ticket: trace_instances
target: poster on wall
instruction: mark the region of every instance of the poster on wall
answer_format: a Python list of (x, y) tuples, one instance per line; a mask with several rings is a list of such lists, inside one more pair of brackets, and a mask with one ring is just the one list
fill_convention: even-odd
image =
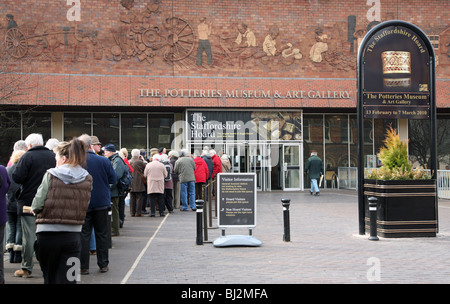
[(423, 38), (411, 28), (397, 23), (390, 26), (384, 27), (373, 33), (363, 48), (362, 73), (362, 97), (364, 118), (401, 119), (430, 119), (430, 55)]
[(188, 138), (192, 141), (239, 141), (280, 140), (302, 140), (302, 112), (264, 111), (212, 111), (198, 110), (196, 111), (188, 111), (187, 116), (189, 127), (189, 133)]

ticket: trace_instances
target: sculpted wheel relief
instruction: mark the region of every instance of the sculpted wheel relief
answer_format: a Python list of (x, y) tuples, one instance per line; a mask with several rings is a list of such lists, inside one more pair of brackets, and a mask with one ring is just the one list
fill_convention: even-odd
[[(117, 5), (110, 7), (117, 11), (117, 16), (103, 27), (94, 28), (85, 16), (96, 15), (85, 8), (81, 9), (82, 3), (77, 5), (77, 16), (81, 21), (55, 25), (53, 20), (42, 19), (38, 22), (23, 21), (28, 19), (8, 13), (0, 28), (4, 43), (0, 50), (19, 61), (29, 56), (35, 60), (53, 62), (70, 61), (75, 65), (79, 62), (90, 62), (115, 69), (114, 65), (124, 69), (137, 68), (139, 72), (184, 71), (195, 73), (223, 72), (225, 76), (236, 71), (248, 74), (270, 72), (272, 76), (279, 72), (294, 73), (296, 77), (304, 75), (330, 72), (353, 73), (356, 68), (356, 56), (359, 45), (366, 32), (379, 21), (373, 21), (367, 25), (358, 24), (356, 16), (349, 15), (347, 19), (329, 25), (299, 24), (297, 30), (292, 31), (292, 25), (282, 27), (290, 20), (267, 20), (267, 24), (262, 24), (249, 17), (244, 21), (240, 16), (222, 15), (230, 20), (217, 19), (219, 9), (212, 7), (210, 15), (177, 15), (177, 9), (161, 0), (148, 0), (143, 2), (135, 0), (115, 0)], [(439, 44), (450, 49), (450, 34), (444, 34)], [(450, 61), (446, 53), (438, 63)], [(448, 33), (448, 26), (442, 33)]]

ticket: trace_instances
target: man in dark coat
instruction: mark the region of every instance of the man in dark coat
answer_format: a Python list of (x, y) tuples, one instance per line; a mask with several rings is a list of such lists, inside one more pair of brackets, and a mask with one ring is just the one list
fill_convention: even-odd
[(203, 150), (201, 156), (206, 163), (208, 167), (209, 174), (208, 179), (209, 180), (211, 179), (213, 172), (213, 162), (211, 156), (207, 150)]
[(324, 170), (323, 162), (322, 161), (317, 155), (317, 151), (312, 151), (310, 157), (307, 161), (305, 167), (305, 173), (307, 173), (309, 169), (309, 175), (311, 182), (311, 187), (310, 194), (312, 195), (314, 191), (316, 196), (320, 195), (317, 179), (319, 179), (322, 174), (323, 174)]
[(21, 190), (17, 200), (18, 212), (21, 216), (23, 237), (22, 242), (22, 258), (21, 269), (15, 272), (13, 276), (26, 277), (30, 277), (34, 264), (33, 259), (34, 247), (34, 243), (36, 239), (36, 230), (35, 217), (29, 212), (23, 213), (23, 206), (30, 207), (37, 190), (41, 183), (44, 175), (47, 170), (56, 166), (55, 153), (44, 146), (43, 138), (41, 134), (33, 133), (28, 136), (25, 140), (28, 150), (20, 159), (12, 176), (13, 179), (16, 183), (21, 185)]
[(98, 141), (92, 141), (93, 137), (85, 134), (78, 138), (90, 147), (87, 153), (86, 168), (93, 179), (90, 201), (81, 233), (81, 240), (82, 246), (80, 264), (80, 273), (84, 275), (89, 274), (89, 258), (90, 240), (93, 228), (95, 235), (97, 263), (102, 273), (108, 271), (109, 257), (110, 233), (108, 222), (108, 212), (111, 207), (111, 199), (110, 184), (115, 184), (117, 181), (117, 176), (110, 161), (106, 157), (97, 155), (94, 148)]

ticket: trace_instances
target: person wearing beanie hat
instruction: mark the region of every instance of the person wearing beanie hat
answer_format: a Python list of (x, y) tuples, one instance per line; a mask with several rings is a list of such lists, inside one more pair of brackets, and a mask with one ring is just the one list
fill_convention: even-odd
[(125, 167), (123, 161), (117, 152), (115, 146), (112, 144), (108, 144), (104, 146), (105, 156), (110, 160), (114, 170), (116, 172), (117, 178), (116, 183), (110, 186), (112, 207), (112, 226), (111, 228), (112, 236), (119, 236), (120, 224), (119, 209), (119, 205), (120, 195), (118, 187), (118, 183), (120, 179), (125, 173)]
[(114, 144), (108, 144), (104, 146), (104, 150), (107, 151), (111, 152), (116, 153), (117, 151)]

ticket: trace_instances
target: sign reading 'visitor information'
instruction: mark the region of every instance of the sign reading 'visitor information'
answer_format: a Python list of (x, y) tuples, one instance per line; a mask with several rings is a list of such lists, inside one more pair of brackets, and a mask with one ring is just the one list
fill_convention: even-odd
[(256, 173), (219, 173), (217, 181), (217, 196), (219, 212), (218, 213), (218, 227), (252, 227), (256, 226)]
[(430, 119), (430, 55), (425, 43), (417, 33), (408, 27), (400, 25), (392, 25), (381, 29), (374, 33), (365, 45), (363, 50), (362, 89), (363, 114), (365, 118), (395, 119), (399, 118), (410, 119)]

